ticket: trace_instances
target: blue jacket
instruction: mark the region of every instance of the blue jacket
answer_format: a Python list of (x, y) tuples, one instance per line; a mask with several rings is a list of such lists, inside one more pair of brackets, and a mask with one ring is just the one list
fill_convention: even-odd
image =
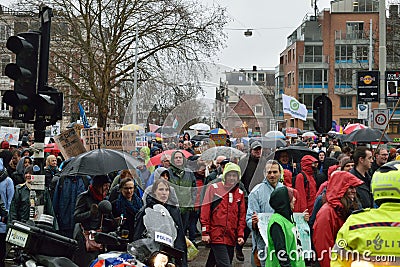
[[(75, 222), (74, 221), (74, 213), (76, 201), (79, 194), (87, 190), (86, 184), (81, 176), (65, 176), (64, 180), (64, 184), (60, 187), (61, 177), (58, 181), (55, 190), (53, 198), (53, 207), (58, 223), (60, 230), (74, 229)], [(88, 178), (88, 182), (90, 181)]]
[[(259, 252), (262, 250), (265, 251), (265, 243), (258, 229), (256, 231), (252, 227), (252, 219), (251, 219), (253, 212), (260, 213), (273, 213), (274, 211), (270, 206), (269, 201), (271, 193), (275, 190), (268, 181), (267, 179), (264, 179), (263, 182), (255, 186), (250, 193), (248, 197), (248, 207), (246, 215), (246, 221), (247, 225), (252, 231), (252, 249), (253, 253), (256, 247)], [(284, 185), (278, 181), (276, 188), (282, 187)]]
[[(14, 191), (14, 186), (13, 181), (10, 177), (6, 177), (5, 179), (0, 182), (0, 197), (4, 203), (6, 210), (9, 211), (12, 199), (13, 199)], [(6, 233), (6, 224), (0, 222), (0, 233)]]

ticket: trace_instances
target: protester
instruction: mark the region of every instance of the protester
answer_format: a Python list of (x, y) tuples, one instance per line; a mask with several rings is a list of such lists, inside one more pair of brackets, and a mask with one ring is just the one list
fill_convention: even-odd
[(362, 208), (370, 208), (374, 207), (373, 199), (370, 187), (371, 183), (371, 177), (368, 172), (371, 167), (373, 161), (372, 154), (371, 150), (364, 146), (359, 146), (354, 150), (353, 158), (355, 166), (350, 172), (365, 183), (358, 187), (357, 188), (357, 196), (362, 204)]
[[(160, 167), (155, 170), (154, 175), (154, 181), (155, 181), (161, 178), (166, 179), (164, 180), (169, 181), (170, 174), (167, 168), (161, 167)], [(174, 187), (170, 187), (169, 189), (169, 193), (168, 204), (170, 205), (179, 206), (178, 199)], [(146, 205), (147, 196), (151, 193), (152, 189), (154, 183), (153, 183), (147, 187), (144, 192), (142, 198), (144, 205)]]
[(146, 199), (146, 204), (138, 213), (135, 220), (133, 241), (139, 239), (146, 238), (146, 228), (144, 224), (143, 218), (146, 214), (146, 209), (153, 208), (154, 205), (159, 204), (163, 205), (168, 211), (173, 219), (177, 230), (177, 236), (174, 242), (174, 248), (178, 249), (184, 252), (182, 264), (177, 266), (187, 267), (187, 249), (185, 237), (184, 228), (182, 222), (179, 208), (173, 205), (168, 204), (169, 200), (170, 192), (170, 185), (167, 180), (161, 179), (157, 179), (152, 186), (152, 190)]
[(279, 153), (279, 156), (278, 161), (283, 168), (289, 170), (292, 174), (292, 176), (296, 176), (298, 172), (297, 169), (296, 163), (291, 163), (290, 160), (289, 155), (287, 151), (283, 151)]
[[(162, 163), (158, 166), (157, 166), (156, 170), (161, 167), (167, 168), (168, 169), (170, 167), (171, 155), (163, 153), (160, 158), (161, 162)], [(146, 188), (153, 184), (155, 175), (155, 172), (152, 172), (146, 184), (145, 186), (144, 184), (144, 188)]]
[(184, 150), (185, 150), (193, 155), (195, 155), (195, 151), (193, 150), (191, 141), (185, 141), (184, 140), (183, 145)]
[(246, 219), (247, 225), (252, 231), (252, 252), (254, 256), (256, 266), (265, 266), (265, 248), (266, 244), (261, 235), (258, 226), (258, 213), (273, 213), (274, 211), (271, 207), (269, 203), (270, 195), (275, 189), (283, 186), (283, 184), (279, 181), (282, 177), (282, 173), (283, 169), (280, 165), (276, 160), (269, 160), (266, 164), (264, 171), (264, 181), (253, 188), (248, 197), (248, 207), (246, 215)]
[[(8, 212), (10, 208), (11, 202), (13, 198), (14, 192), (14, 187), (12, 179), (8, 176), (7, 171), (3, 163), (3, 159), (0, 158), (0, 200), (3, 202), (5, 211)], [(7, 216), (1, 215), (0, 220), (0, 267), (4, 267), (4, 260), (6, 252), (6, 232)]]
[(270, 206), (274, 209), (274, 213), (269, 220), (267, 233), (268, 237), (268, 248), (266, 258), (266, 267), (273, 267), (280, 266), (285, 267), (294, 266), (305, 267), (305, 264), (301, 248), (301, 242), (297, 239), (298, 235), (294, 222), (292, 209), (294, 208), (294, 204), (296, 200), (293, 193), (293, 190), (284, 186), (276, 189), (272, 193), (269, 202)]
[(321, 208), (317, 214), (313, 229), (312, 239), (319, 261), (321, 267), (329, 267), (330, 263), (329, 255), (326, 252), (333, 248), (337, 233), (352, 211), (360, 209), (360, 205), (357, 200), (355, 188), (363, 183), (360, 179), (356, 178), (353, 174), (345, 171), (339, 171), (334, 173), (333, 173), (329, 180), (326, 195), (326, 203)]
[(88, 190), (80, 194), (77, 199), (74, 214), (74, 220), (76, 223), (74, 230), (73, 237), (78, 243), (78, 248), (73, 257), (73, 261), (80, 266), (89, 266), (89, 263), (99, 255), (100, 251), (96, 251), (90, 252), (86, 251), (85, 242), (83, 231), (86, 230), (95, 230), (104, 229), (112, 226), (104, 225), (103, 215), (99, 210), (98, 204), (106, 198), (111, 182), (107, 175), (97, 175), (93, 177), (93, 181)]
[(117, 199), (112, 202), (112, 211), (113, 217), (117, 219), (120, 223), (121, 230), (125, 230), (129, 231), (128, 238), (131, 243), (133, 241), (134, 231), (134, 225), (135, 217), (138, 212), (143, 205), (141, 198), (135, 193), (135, 183), (133, 178), (122, 178), (119, 185), (120, 194), (119, 192)]
[[(365, 262), (359, 262), (359, 266), (373, 266), (374, 263), (384, 266), (398, 266), (400, 251), (398, 245), (398, 238), (400, 235), (400, 227), (395, 227), (400, 217), (400, 195), (399, 191), (400, 185), (400, 170), (398, 166), (399, 161), (393, 161), (384, 165), (374, 173), (371, 184), (372, 191), (374, 199), (379, 208), (375, 209), (366, 209), (356, 212), (349, 216), (338, 232), (330, 266), (335, 267), (349, 266), (357, 259), (350, 256), (354, 255)], [(387, 259), (386, 263), (383, 259)]]
[(200, 219), (202, 227), (202, 241), (210, 245), (211, 249), (207, 260), (206, 267), (221, 266), (231, 266), (234, 253), (234, 248), (236, 244), (243, 245), (244, 241), (244, 230), (246, 226), (246, 221), (244, 192), (239, 189), (238, 185), (241, 175), (240, 167), (233, 163), (227, 163), (224, 169), (221, 182), (215, 183), (208, 187), (205, 195), (203, 204), (201, 208), (201, 215)]
[(389, 153), (388, 152), (386, 148), (379, 148), (375, 150), (374, 153), (375, 158), (372, 164), (371, 163), (371, 167), (369, 170), (369, 175), (372, 177), (375, 171), (382, 166), (388, 162)]
[(51, 197), (53, 197), (54, 193), (54, 188), (51, 188), (51, 182), (54, 176), (58, 174), (59, 174), (59, 168), (58, 170), (57, 160), (56, 156), (52, 155), (49, 155), (46, 159), (46, 165), (44, 169), (45, 173), (45, 185), (49, 190)]

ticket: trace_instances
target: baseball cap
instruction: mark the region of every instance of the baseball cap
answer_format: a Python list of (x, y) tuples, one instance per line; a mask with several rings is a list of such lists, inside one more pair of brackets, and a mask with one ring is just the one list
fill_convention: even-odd
[(260, 142), (258, 141), (254, 141), (253, 143), (252, 141), (251, 147), (250, 145), (251, 149), (255, 149), (259, 147), (262, 148), (262, 146)]

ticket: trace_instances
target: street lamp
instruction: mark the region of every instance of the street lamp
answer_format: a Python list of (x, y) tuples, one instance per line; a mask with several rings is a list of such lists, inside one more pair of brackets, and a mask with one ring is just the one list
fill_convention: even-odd
[(379, 0), (379, 60), (380, 82), (380, 99), (379, 108), (382, 109), (386, 109), (387, 107), (385, 100), (385, 91), (386, 93), (385, 86), (385, 82), (386, 60), (386, 13), (385, 0)]

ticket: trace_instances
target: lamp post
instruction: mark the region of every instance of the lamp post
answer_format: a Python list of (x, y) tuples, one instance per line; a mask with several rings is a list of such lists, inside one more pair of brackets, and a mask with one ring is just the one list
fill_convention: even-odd
[(379, 108), (382, 109), (386, 109), (387, 107), (385, 100), (386, 94), (385, 78), (386, 64), (386, 13), (385, 0), (379, 0), (379, 60), (380, 82), (380, 99)]
[(135, 124), (137, 124), (137, 74), (138, 70), (137, 66), (138, 62), (138, 20), (136, 24), (135, 43), (135, 57), (134, 76), (134, 88), (132, 105), (133, 105), (132, 111), (133, 115), (133, 119), (132, 123)]

